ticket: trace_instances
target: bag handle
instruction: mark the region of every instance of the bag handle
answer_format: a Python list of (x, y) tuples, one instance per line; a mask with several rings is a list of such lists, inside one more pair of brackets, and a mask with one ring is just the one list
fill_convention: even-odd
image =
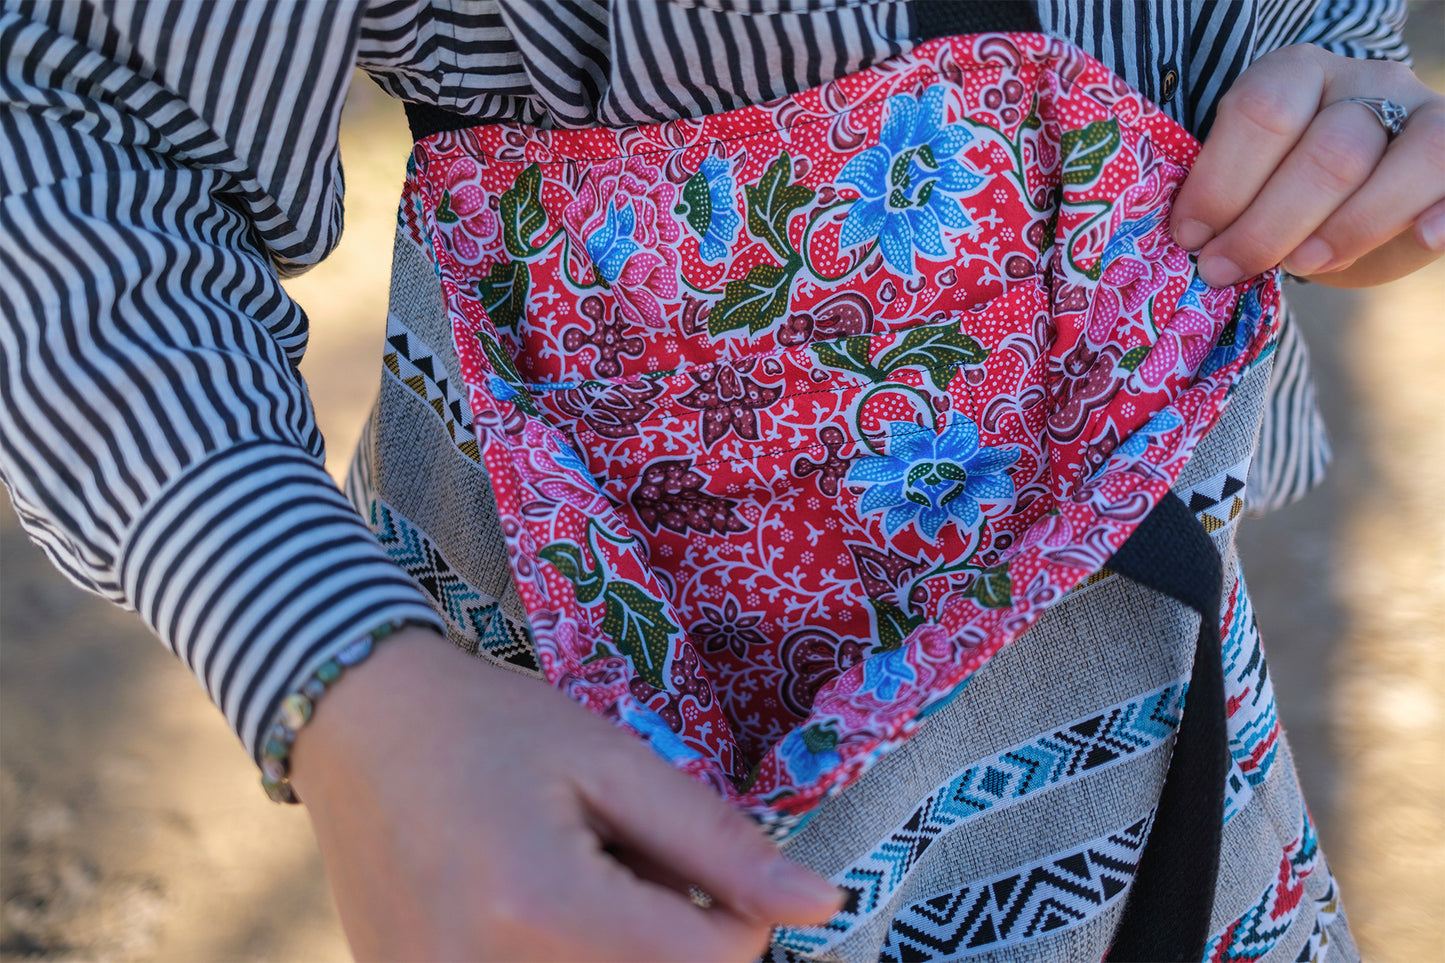
[(1108, 562), (1108, 568), (1184, 604), (1200, 614), (1200, 626), (1185, 706), (1153, 826), (1107, 960), (1111, 961), (1198, 961), (1204, 957), (1220, 861), (1225, 787), (1229, 765), (1219, 618), (1223, 575), (1221, 558), (1201, 525), (1179, 497), (1170, 491)]

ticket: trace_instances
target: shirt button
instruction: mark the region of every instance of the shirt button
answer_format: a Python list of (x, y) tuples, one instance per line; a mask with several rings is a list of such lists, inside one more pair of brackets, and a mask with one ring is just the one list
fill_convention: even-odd
[(1166, 65), (1161, 79), (1159, 100), (1161, 104), (1170, 101), (1177, 92), (1179, 81), (1179, 73), (1173, 65)]

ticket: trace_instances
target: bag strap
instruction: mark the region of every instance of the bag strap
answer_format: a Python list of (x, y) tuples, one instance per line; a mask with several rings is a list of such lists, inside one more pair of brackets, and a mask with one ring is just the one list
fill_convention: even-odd
[(1220, 557), (1202, 526), (1179, 497), (1170, 491), (1107, 564), (1109, 568), (1190, 607), (1200, 614), (1200, 626), (1184, 712), (1152, 826), (1108, 961), (1196, 961), (1202, 959), (1208, 936), (1221, 850), (1225, 784), (1229, 766), (1220, 629), (1223, 570)]

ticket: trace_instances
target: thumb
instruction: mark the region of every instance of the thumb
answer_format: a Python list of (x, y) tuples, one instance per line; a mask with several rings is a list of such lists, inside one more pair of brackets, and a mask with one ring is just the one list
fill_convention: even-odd
[(577, 775), (579, 789), (592, 814), (612, 840), (642, 854), (666, 875), (695, 884), (741, 916), (776, 924), (811, 925), (823, 922), (841, 908), (844, 894), (823, 877), (785, 858), (755, 823), (706, 788), (677, 771), (640, 745), (626, 744), (608, 764)]

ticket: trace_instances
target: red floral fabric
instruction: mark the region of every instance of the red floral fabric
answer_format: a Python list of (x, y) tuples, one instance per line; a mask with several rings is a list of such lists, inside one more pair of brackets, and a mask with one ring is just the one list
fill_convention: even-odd
[(492, 479), (514, 570), (546, 678), (580, 703), (625, 727), (779, 833), (859, 776), (1071, 588), (1099, 569), (1170, 486), (1246, 367), (1271, 345), (1279, 296), (1275, 275), (1212, 290), (1168, 235), (1167, 208), (1198, 148), (1189, 135), (1077, 48), (1040, 35), (981, 35), (930, 41), (907, 55), (770, 105), (648, 127), (560, 132), (500, 124), (435, 135), (417, 143), (406, 187), (407, 226), (434, 251), (484, 463)]

